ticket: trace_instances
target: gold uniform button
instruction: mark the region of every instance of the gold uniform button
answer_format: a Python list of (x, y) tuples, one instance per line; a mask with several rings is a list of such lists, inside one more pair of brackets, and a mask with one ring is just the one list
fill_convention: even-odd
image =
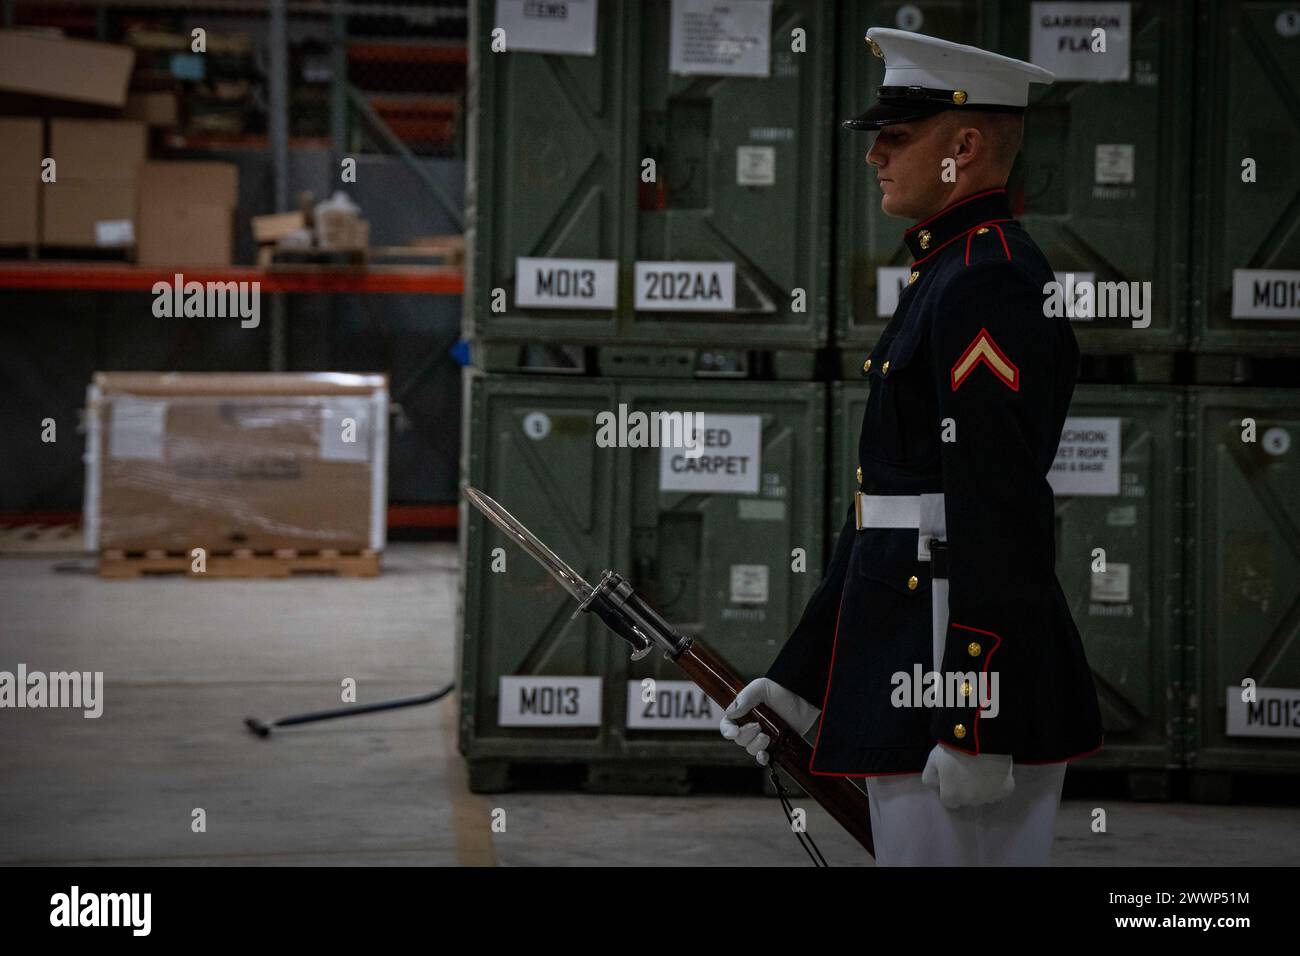
[(914, 271), (910, 273), (908, 281), (909, 285), (915, 282), (919, 277), (919, 271)]
[(911, 590), (915, 590), (919, 584), (919, 579), (914, 575), (908, 578), (907, 583), (907, 587)]
[(972, 687), (969, 680), (965, 680), (962, 685), (961, 692), (963, 697), (969, 697), (972, 691)]
[(968, 654), (973, 657), (978, 657), (982, 651), (981, 645), (977, 642), (972, 642), (967, 646)]
[(952, 96), (952, 100), (955, 104), (960, 105), (964, 104), (967, 100), (967, 93), (963, 90), (958, 90), (953, 92)]
[(958, 724), (954, 725), (953, 732), (954, 736), (958, 739), (963, 739), (966, 735), (966, 729), (963, 724)]
[(856, 470), (856, 478), (858, 483), (861, 484), (863, 479), (863, 472), (861, 466), (858, 466)]
[(883, 364), (881, 368), (881, 372), (882, 376), (887, 375), (891, 363), (887, 360)]
[(863, 365), (863, 369), (864, 373), (869, 373), (871, 369), (872, 363), (871, 359), (868, 358)]
[(990, 230), (986, 227), (982, 227), (977, 230), (976, 235), (982, 235), (987, 234)]

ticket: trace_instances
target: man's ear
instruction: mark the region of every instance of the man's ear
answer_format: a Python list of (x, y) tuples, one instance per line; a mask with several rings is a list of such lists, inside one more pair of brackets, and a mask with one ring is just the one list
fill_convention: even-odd
[(959, 169), (963, 169), (967, 167), (989, 147), (980, 129), (973, 126), (961, 126), (954, 131), (955, 137), (955, 147), (954, 158)]

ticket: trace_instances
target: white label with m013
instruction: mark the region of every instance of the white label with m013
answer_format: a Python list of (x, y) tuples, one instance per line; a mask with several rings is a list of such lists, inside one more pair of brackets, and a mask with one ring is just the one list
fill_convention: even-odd
[(652, 687), (636, 680), (628, 680), (627, 727), (631, 729), (664, 730), (717, 730), (724, 710), (714, 703), (700, 688), (690, 681), (655, 680)]
[(536, 258), (518, 257), (516, 261), (515, 302), (518, 307), (578, 309), (613, 309), (616, 305), (617, 283), (617, 260)]
[(1255, 701), (1242, 701), (1243, 687), (1229, 685), (1226, 689), (1226, 736), (1232, 736), (1300, 738), (1300, 689), (1256, 687), (1254, 691)]
[(601, 703), (602, 679), (598, 677), (502, 676), (500, 680), (500, 694), (498, 720), (499, 726), (598, 726), (601, 721)]
[(1231, 319), (1251, 318), (1260, 319), (1300, 319), (1300, 270), (1263, 270), (1233, 269)]

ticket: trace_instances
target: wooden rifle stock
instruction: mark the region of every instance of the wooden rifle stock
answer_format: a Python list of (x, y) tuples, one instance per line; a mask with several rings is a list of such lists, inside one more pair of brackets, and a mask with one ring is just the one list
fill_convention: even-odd
[[(780, 717), (765, 706), (759, 705), (749, 712), (760, 724), (771, 740), (767, 750), (770, 757), (874, 857), (874, 846), (867, 794), (845, 776), (819, 776), (809, 772), (813, 748)], [(691, 639), (673, 661), (717, 704), (724, 709), (732, 702), (747, 683), (738, 677), (725, 662), (699, 641)]]

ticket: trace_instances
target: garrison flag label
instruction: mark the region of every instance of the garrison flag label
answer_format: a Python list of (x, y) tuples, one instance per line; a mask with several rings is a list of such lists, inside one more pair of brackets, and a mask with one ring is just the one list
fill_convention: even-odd
[(1019, 370), (1001, 350), (984, 327), (978, 334), (951, 369), (951, 387), (954, 392), (981, 361), (1005, 384), (1014, 391), (1019, 390)]

